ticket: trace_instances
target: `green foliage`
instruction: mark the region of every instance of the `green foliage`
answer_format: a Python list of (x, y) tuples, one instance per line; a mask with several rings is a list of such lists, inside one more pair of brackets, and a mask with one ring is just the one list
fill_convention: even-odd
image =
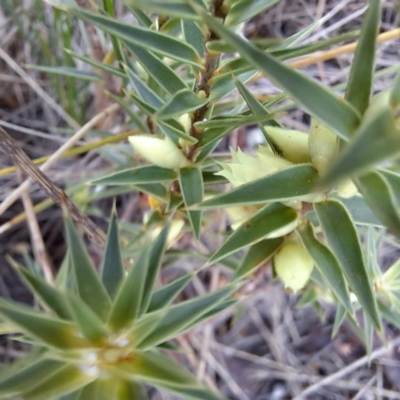
[[(232, 293), (262, 265), (267, 263), (283, 280), (295, 277), (303, 258), (308, 265), (300, 304), (318, 304), (323, 297), (337, 305), (333, 334), (347, 318), (364, 339), (369, 352), (374, 328), (383, 336), (384, 318), (399, 327), (400, 303), (400, 263), (395, 263), (384, 274), (376, 266), (377, 231), (385, 229), (400, 238), (400, 178), (398, 164), (400, 153), (400, 71), (390, 90), (373, 96), (376, 44), (380, 18), (380, 1), (371, 0), (360, 31), (304, 45), (300, 42), (319, 26), (318, 21), (285, 40), (244, 40), (237, 31), (241, 23), (278, 3), (274, 0), (207, 1), (203, 0), (124, 0), (136, 23), (125, 23), (114, 16), (112, 1), (104, 0), (102, 7), (85, 10), (68, 0), (47, 0), (56, 10), (95, 26), (113, 46), (114, 64), (79, 55), (69, 49), (65, 54), (90, 64), (99, 71), (122, 78), (121, 92), (109, 94), (127, 113), (130, 126), (141, 131), (130, 138), (136, 159), (123, 153), (123, 162), (109, 157), (116, 166), (105, 176), (96, 176), (89, 184), (148, 193), (151, 212), (140, 225), (126, 224), (119, 233), (116, 213), (112, 215), (100, 275), (96, 270), (71, 220), (66, 221), (68, 256), (54, 286), (15, 263), (15, 269), (46, 311), (35, 311), (1, 299), (0, 314), (7, 323), (0, 326), (6, 333), (13, 329), (44, 351), (40, 357), (0, 382), (0, 397), (16, 395), (35, 400), (42, 390), (50, 400), (71, 392), (74, 399), (143, 398), (140, 383), (154, 385), (188, 399), (215, 399), (219, 396), (203, 387), (188, 372), (159, 351), (168, 341), (233, 304)], [(186, 230), (199, 242), (221, 208), (228, 214), (232, 229), (211, 254), (180, 249), (167, 254), (175, 260), (186, 255), (204, 260), (206, 268), (218, 263), (234, 269), (232, 283), (211, 293), (170, 305), (196, 273), (192, 271), (161, 288), (155, 289), (165, 249)], [(340, 88), (328, 88), (291, 67), (283, 61), (326, 48), (359, 35), (359, 40), (344, 97), (337, 93)], [(236, 128), (256, 123), (266, 139), (254, 157), (233, 149), (231, 158), (212, 153), (218, 144)], [(297, 105), (312, 117), (310, 133), (288, 130), (278, 121), (282, 114)], [(267, 100), (258, 98), (246, 84), (260, 72), (283, 92)], [(72, 64), (59, 67), (34, 67), (44, 72), (89, 80), (100, 80), (101, 74), (78, 71)], [(281, 265), (282, 249), (294, 248), (293, 265)], [(364, 314), (364, 333), (357, 327), (356, 312), (361, 308)], [(367, 245), (359, 238), (367, 231)], [(120, 249), (120, 234), (126, 244)], [(231, 58), (221, 56), (235, 51)]]

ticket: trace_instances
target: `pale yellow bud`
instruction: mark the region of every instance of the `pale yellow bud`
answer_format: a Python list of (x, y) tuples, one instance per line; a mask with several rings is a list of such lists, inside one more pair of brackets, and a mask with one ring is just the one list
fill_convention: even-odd
[(274, 268), (277, 275), (283, 282), (285, 286), (291, 289), (295, 292), (304, 287), (309, 280), (313, 267), (313, 260), (304, 248), (299, 242), (289, 242), (284, 244), (274, 257)]
[(284, 129), (276, 127), (266, 126), (265, 129), (267, 133), (270, 137), (274, 143), (281, 151), (284, 158), (294, 163), (307, 163), (311, 162), (311, 159), (308, 146), (308, 134), (300, 131)]
[(192, 124), (192, 120), (190, 116), (190, 114), (186, 113), (179, 117), (179, 121), (180, 123), (184, 128), (186, 134), (189, 134), (191, 129)]
[(152, 163), (160, 167), (165, 168), (173, 169), (186, 167), (190, 165), (190, 161), (186, 158), (180, 149), (167, 137), (163, 139), (154, 136), (144, 135), (137, 135), (129, 137), (130, 142), (137, 152), (141, 154), (145, 158)]
[(358, 190), (356, 186), (351, 179), (346, 179), (338, 184), (337, 191), (338, 195), (343, 198), (348, 198), (352, 197), (357, 194)]
[(311, 157), (312, 162), (316, 168), (320, 176), (323, 176), (325, 174), (329, 164), (337, 152), (337, 136), (330, 130), (314, 119), (312, 119), (311, 128), (309, 135), (308, 146), (309, 144), (309, 153)]
[[(183, 220), (172, 220), (171, 224), (167, 239), (167, 248), (168, 248), (174, 244), (182, 235), (182, 230), (185, 224)], [(152, 231), (150, 236), (152, 240), (155, 240), (161, 232), (161, 231), (163, 227), (162, 226), (158, 226)]]

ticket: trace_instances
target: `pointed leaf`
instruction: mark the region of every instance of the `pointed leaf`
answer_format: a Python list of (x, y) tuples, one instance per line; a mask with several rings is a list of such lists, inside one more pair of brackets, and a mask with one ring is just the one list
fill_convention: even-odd
[(165, 120), (177, 117), (183, 114), (191, 112), (203, 106), (209, 102), (209, 98), (202, 98), (189, 89), (184, 89), (175, 93), (173, 97), (157, 111), (154, 117), (159, 120)]
[(182, 333), (194, 321), (206, 313), (216, 305), (230, 295), (233, 291), (232, 285), (224, 288), (170, 307), (165, 309), (166, 313), (165, 317), (163, 318), (154, 332), (153, 332), (136, 345), (137, 348), (143, 350), (153, 347), (170, 339)]
[(171, 282), (160, 289), (156, 291), (152, 294), (149, 306), (147, 312), (155, 311), (164, 307), (172, 301), (185, 287), (188, 283), (193, 277), (193, 273), (189, 273)]
[(274, 203), (266, 206), (259, 211), (251, 218), (238, 227), (228, 238), (220, 248), (209, 260), (209, 264), (214, 263), (243, 248), (251, 244), (255, 244), (263, 239), (271, 238), (275, 234), (286, 228), (295, 227), (297, 223), (298, 216), (298, 212), (292, 208), (287, 207), (279, 203)]
[(337, 306), (334, 323), (332, 329), (332, 333), (331, 338), (335, 337), (338, 332), (340, 327), (344, 321), (346, 317), (346, 308), (340, 303), (338, 303)]
[(227, 26), (233, 25), (237, 25), (244, 21), (247, 21), (256, 16), (260, 14), (264, 11), (273, 6), (279, 2), (279, 0), (241, 0), (236, 2), (235, 2), (229, 11), (225, 22)]
[(364, 116), (363, 123), (357, 131), (353, 139), (345, 148), (341, 154), (337, 157), (329, 168), (321, 182), (321, 186), (327, 187), (336, 183), (345, 178), (356, 174), (358, 175), (369, 170), (374, 166), (381, 162), (395, 157), (400, 154), (400, 129), (396, 124), (395, 115), (388, 102), (391, 93), (388, 92), (380, 94), (372, 100), (370, 106)]
[(110, 308), (110, 299), (105, 288), (102, 284), (99, 277), (94, 268), (90, 260), (87, 252), (81, 240), (71, 219), (67, 217), (65, 222), (67, 234), (68, 245), (71, 250), (70, 254), (72, 267), (76, 285), (80, 298), (84, 301), (91, 307), (93, 311), (103, 319), (106, 317)]
[(71, 323), (58, 319), (49, 317), (40, 312), (34, 311), (29, 308), (19, 305), (10, 303), (0, 298), (0, 314), (11, 323), (18, 327), (29, 336), (43, 343), (47, 346), (51, 346), (62, 349), (78, 348), (86, 345), (86, 341), (76, 336), (75, 326)]
[(31, 390), (23, 394), (23, 398), (27, 400), (39, 400), (48, 399), (64, 395), (74, 391), (88, 384), (97, 377), (83, 372), (82, 369), (74, 365), (66, 365), (66, 366), (48, 377)]
[(146, 246), (141, 252), (133, 267), (126, 277), (115, 298), (108, 322), (109, 325), (115, 332), (122, 329), (133, 322), (138, 317), (144, 291), (149, 264), (149, 251), (148, 246)]
[(373, 209), (375, 213), (385, 226), (389, 228), (392, 232), (398, 236), (400, 236), (400, 218), (399, 205), (396, 201), (394, 193), (387, 180), (380, 172), (371, 172), (354, 179), (367, 204)]
[[(181, 190), (185, 205), (188, 208), (194, 204), (201, 202), (203, 198), (204, 185), (201, 172), (198, 168), (184, 168), (180, 169), (179, 180)], [(194, 235), (198, 239), (200, 234), (201, 222), (201, 211), (195, 210), (188, 210), (188, 214)]]
[(151, 248), (149, 258), (149, 263), (146, 277), (144, 285), (144, 289), (143, 296), (141, 304), (141, 314), (147, 311), (150, 302), (153, 289), (154, 285), (160, 269), (162, 259), (167, 245), (168, 237), (170, 230), (171, 223), (169, 222), (164, 225), (164, 226)]
[(195, 22), (188, 20), (182, 19), (181, 21), (182, 29), (186, 42), (192, 46), (202, 56), (204, 56), (204, 34)]
[(133, 54), (150, 76), (162, 87), (169, 93), (173, 95), (178, 91), (187, 88), (186, 84), (181, 79), (172, 69), (161, 60), (150, 52), (142, 47), (131, 43), (127, 43), (127, 47)]
[(252, 181), (226, 193), (212, 198), (200, 204), (198, 207), (202, 209), (255, 204), (259, 204), (274, 201), (282, 201), (294, 198), (300, 198), (311, 193), (320, 178), (314, 167), (307, 164), (300, 164), (266, 176), (257, 180)]
[(346, 282), (340, 266), (336, 258), (326, 246), (316, 239), (311, 225), (307, 224), (302, 226), (297, 230), (302, 243), (309, 254), (314, 259), (314, 264), (321, 274), (327, 281), (331, 288), (350, 315), (354, 314), (353, 313), (350, 297)]
[(121, 185), (134, 185), (140, 183), (149, 183), (164, 182), (173, 180), (177, 178), (177, 174), (174, 170), (163, 168), (153, 165), (147, 165), (116, 172), (104, 177), (95, 180), (90, 183), (93, 184), (98, 184)]
[(116, 211), (114, 206), (110, 221), (107, 238), (106, 246), (101, 269), (101, 274), (102, 282), (110, 297), (112, 300), (114, 298), (125, 275), (125, 271), (122, 260), (117, 217)]
[(8, 260), (13, 266), (16, 271), (23, 280), (29, 287), (35, 295), (36, 298), (40, 300), (42, 304), (49, 308), (59, 317), (63, 319), (70, 319), (71, 315), (62, 293), (54, 287), (50, 285), (40, 277), (33, 274), (25, 268), (17, 263), (11, 259)]
[(362, 25), (360, 37), (357, 46), (354, 57), (346, 90), (345, 99), (357, 109), (362, 116), (367, 108), (371, 97), (375, 59), (376, 45), (376, 38), (378, 34), (381, 16), (380, 0), (369, 0), (369, 7), (367, 11)]
[(78, 297), (71, 293), (66, 296), (68, 303), (70, 307), (70, 311), (74, 318), (79, 328), (80, 332), (87, 340), (95, 345), (101, 344), (109, 335), (107, 330), (104, 325), (103, 321), (97, 316), (87, 304)]
[(43, 72), (47, 72), (47, 73), (65, 76), (72, 77), (78, 79), (89, 81), (99, 81), (103, 79), (99, 75), (95, 73), (90, 71), (86, 71), (71, 67), (53, 67), (33, 65), (26, 65), (27, 68), (32, 69)]
[(75, 400), (118, 400), (122, 399), (118, 394), (122, 382), (114, 378), (100, 378), (91, 383), (86, 386), (80, 391), (79, 395)]
[(159, 183), (150, 183), (148, 184), (135, 184), (134, 186), (141, 191), (151, 195), (161, 201), (167, 202), (168, 196), (168, 192), (165, 186)]
[(22, 391), (28, 391), (48, 377), (50, 375), (55, 373), (66, 365), (65, 363), (60, 361), (48, 359), (41, 359), (30, 364), (4, 379), (0, 380), (0, 394), (1, 396), (20, 393)]
[(142, 27), (138, 27), (131, 24), (121, 22), (114, 19), (102, 15), (89, 12), (82, 9), (72, 8), (68, 10), (71, 14), (88, 22), (124, 41), (128, 43), (132, 43), (142, 47), (159, 53), (173, 59), (198, 67), (202, 68), (201, 60), (198, 54), (191, 46), (168, 35), (149, 29)]
[(138, 320), (136, 320), (132, 328), (126, 334), (127, 337), (129, 337), (129, 347), (133, 349), (139, 343), (146, 337), (150, 335), (157, 327), (161, 320), (165, 317), (166, 311), (164, 310), (160, 310), (157, 312), (153, 312), (146, 314)]
[(357, 232), (349, 215), (343, 206), (339, 202), (332, 200), (314, 204), (323, 231), (332, 250), (342, 267), (344, 273), (363, 308), (371, 318), (375, 327), (379, 332), (381, 329), (381, 323), (372, 286), (365, 265)]
[(268, 261), (282, 244), (283, 242), (283, 237), (277, 238), (264, 240), (250, 247), (239, 267), (235, 274), (237, 279), (242, 278), (247, 275), (253, 272), (257, 268), (261, 265)]
[(360, 122), (360, 118), (358, 114), (350, 104), (338, 98), (331, 92), (323, 86), (294, 70), (265, 53), (257, 49), (234, 33), (225, 27), (215, 19), (208, 15), (203, 14), (203, 18), (209, 25), (214, 30), (224, 39), (229, 43), (235, 46), (238, 52), (262, 72), (275, 84), (284, 90), (309, 113), (329, 127), (343, 139), (348, 140), (350, 136), (357, 128)]

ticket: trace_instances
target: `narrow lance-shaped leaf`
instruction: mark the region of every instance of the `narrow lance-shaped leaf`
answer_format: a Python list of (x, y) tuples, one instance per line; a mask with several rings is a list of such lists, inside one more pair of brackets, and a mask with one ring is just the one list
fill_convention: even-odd
[(227, 287), (187, 301), (178, 304), (165, 309), (166, 313), (165, 317), (162, 319), (157, 328), (140, 342), (136, 346), (137, 349), (144, 350), (153, 347), (170, 339), (184, 332), (191, 323), (206, 313), (216, 305), (230, 295), (234, 291), (235, 287), (231, 286), (227, 286)]
[[(203, 195), (204, 185), (202, 176), (201, 171), (197, 168), (185, 168), (180, 170), (179, 179), (180, 186), (185, 205), (188, 208), (194, 204), (199, 203), (203, 200)], [(194, 235), (198, 239), (200, 234), (201, 222), (201, 210), (188, 210), (188, 214)]]
[(78, 297), (71, 293), (65, 296), (66, 297), (70, 307), (70, 311), (79, 327), (79, 331), (87, 340), (96, 345), (101, 344), (109, 336), (106, 328), (103, 322), (92, 310), (89, 306)]
[(198, 207), (202, 209), (244, 205), (257, 204), (275, 201), (282, 201), (307, 195), (311, 193), (320, 178), (314, 167), (307, 164), (303, 164), (294, 166), (245, 184), (224, 194), (212, 198), (201, 203)]
[(360, 36), (355, 53), (346, 90), (345, 99), (357, 109), (362, 116), (369, 105), (372, 90), (376, 45), (376, 38), (378, 33), (381, 16), (380, 0), (370, 0), (367, 12), (363, 22)]
[(241, 22), (249, 20), (253, 17), (260, 14), (264, 11), (277, 4), (280, 0), (242, 0), (235, 3), (230, 10), (226, 18), (225, 24), (229, 26), (234, 25), (240, 24)]
[(103, 79), (97, 74), (93, 72), (80, 70), (76, 68), (70, 67), (52, 67), (42, 66), (30, 65), (26, 65), (27, 68), (33, 69), (38, 71), (45, 72), (52, 74), (72, 77), (78, 79), (89, 81), (99, 81)]
[(58, 398), (63, 395), (73, 392), (88, 384), (96, 378), (96, 375), (87, 373), (77, 366), (67, 364), (66, 366), (50, 376), (32, 389), (25, 393), (23, 393), (23, 398), (29, 400), (40, 400), (45, 399)]
[(144, 285), (144, 289), (141, 304), (141, 314), (147, 311), (151, 298), (151, 293), (152, 295), (154, 285), (160, 269), (162, 258), (164, 254), (167, 244), (168, 237), (170, 230), (171, 223), (167, 222), (164, 226), (154, 243), (152, 244), (149, 256), (149, 263), (146, 277)]
[(91, 262), (84, 246), (71, 219), (67, 217), (65, 222), (69, 247), (71, 250), (70, 255), (72, 268), (78, 293), (81, 299), (92, 308), (92, 310), (104, 320), (108, 314), (110, 307), (110, 299), (105, 288), (102, 283)]
[(122, 185), (130, 185), (146, 183), (168, 182), (177, 178), (177, 174), (174, 170), (163, 168), (153, 165), (147, 165), (135, 168), (131, 168), (126, 170), (116, 172), (104, 177), (95, 180), (90, 183), (95, 184)]
[(13, 266), (16, 271), (23, 280), (30, 288), (40, 302), (50, 309), (59, 317), (63, 319), (70, 319), (71, 315), (62, 292), (50, 285), (45, 281), (41, 278), (35, 275), (22, 266), (17, 263), (13, 260), (9, 259), (10, 262)]
[(176, 279), (153, 293), (151, 297), (147, 312), (151, 312), (160, 309), (165, 306), (175, 298), (185, 287), (188, 283), (193, 277), (193, 273), (190, 273), (185, 275), (180, 278)]
[(102, 15), (89, 12), (82, 9), (71, 8), (68, 11), (75, 16), (88, 22), (124, 41), (135, 44), (154, 51), (176, 60), (198, 67), (202, 68), (201, 60), (196, 51), (190, 46), (183, 42), (169, 36), (153, 30), (135, 26), (131, 24), (121, 22), (111, 18)]
[(209, 98), (202, 98), (192, 91), (188, 89), (184, 89), (175, 93), (175, 95), (157, 111), (154, 117), (159, 120), (166, 120), (177, 117), (183, 114), (191, 112), (203, 106), (209, 102)]
[(148, 246), (145, 246), (128, 275), (125, 279), (115, 298), (108, 322), (109, 325), (115, 332), (122, 329), (134, 321), (139, 315), (149, 264), (149, 250)]
[(16, 304), (11, 304), (4, 300), (0, 299), (0, 315), (2, 316), (14, 325), (18, 326), (21, 330), (29, 336), (43, 343), (44, 345), (63, 349), (80, 348), (88, 343), (82, 339), (77, 337), (74, 325), (69, 322), (46, 316), (44, 314)]
[(326, 279), (331, 288), (347, 311), (352, 316), (353, 311), (349, 294), (344, 276), (338, 261), (328, 248), (315, 238), (313, 230), (311, 225), (307, 224), (300, 227), (297, 231), (302, 242), (307, 251), (313, 259), (316, 267), (319, 271)]
[(0, 380), (0, 396), (16, 394), (22, 391), (28, 391), (38, 384), (48, 376), (56, 372), (65, 366), (65, 362), (48, 359), (41, 359), (30, 364), (5, 379)]
[(327, 187), (337, 183), (341, 180), (350, 176), (359, 175), (370, 170), (376, 165), (381, 162), (395, 157), (400, 154), (400, 129), (396, 122), (395, 111), (391, 109), (390, 98), (391, 92), (383, 92), (373, 99), (368, 109), (364, 115), (363, 122), (351, 142), (347, 144), (343, 151), (329, 167), (327, 172), (321, 182), (321, 187)]
[(101, 274), (102, 282), (111, 299), (113, 299), (125, 275), (125, 271), (122, 260), (118, 227), (117, 216), (115, 207), (114, 205), (110, 220), (107, 238), (106, 246), (101, 269)]
[(349, 215), (343, 206), (339, 202), (332, 200), (318, 203), (314, 206), (324, 233), (331, 248), (343, 269), (344, 273), (363, 308), (371, 318), (376, 330), (381, 331), (381, 323), (375, 297), (370, 280), (367, 273), (357, 232)]
[(180, 90), (187, 88), (187, 86), (173, 70), (161, 60), (150, 52), (142, 47), (131, 43), (127, 43), (127, 48), (132, 52), (135, 57), (145, 69), (151, 77), (153, 79), (163, 88), (170, 94), (174, 95), (173, 94)]
[(264, 240), (250, 247), (239, 267), (235, 274), (238, 279), (242, 278), (253, 271), (262, 264), (272, 257), (273, 255), (283, 243), (283, 237), (277, 238)]
[(394, 194), (385, 176), (378, 172), (371, 172), (355, 179), (358, 188), (363, 195), (366, 202), (372, 209), (385, 226), (389, 228), (393, 233), (400, 237), (400, 219), (399, 204), (397, 204)]
[(360, 117), (353, 107), (348, 103), (340, 99), (323, 86), (283, 64), (267, 54), (257, 49), (234, 33), (225, 27), (215, 19), (204, 13), (203, 18), (209, 25), (214, 30), (225, 40), (235, 46), (238, 52), (268, 77), (271, 81), (291, 95), (295, 101), (299, 103), (306, 111), (329, 127), (343, 139), (347, 140), (357, 128), (360, 122)]
[(204, 54), (204, 34), (195, 22), (188, 20), (182, 19), (181, 21), (182, 29), (186, 42), (192, 46), (202, 57)]
[(261, 240), (273, 237), (280, 232), (284, 235), (283, 231), (288, 230), (290, 233), (290, 228), (294, 229), (296, 225), (298, 217), (297, 211), (280, 203), (274, 203), (266, 206), (259, 211), (251, 218), (238, 227), (228, 238), (225, 242), (209, 260), (209, 264), (216, 262), (251, 244), (256, 243)]

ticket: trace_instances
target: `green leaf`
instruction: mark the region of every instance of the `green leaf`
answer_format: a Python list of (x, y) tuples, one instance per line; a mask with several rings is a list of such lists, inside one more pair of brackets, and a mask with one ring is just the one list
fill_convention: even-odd
[[(201, 171), (197, 168), (184, 168), (180, 169), (179, 180), (181, 191), (184, 201), (186, 207), (188, 208), (194, 204), (201, 202), (203, 199), (203, 194), (204, 186)], [(188, 214), (194, 235), (198, 239), (199, 239), (201, 224), (201, 210), (188, 210)]]
[(264, 239), (270, 238), (286, 227), (293, 225), (293, 229), (294, 229), (298, 215), (297, 211), (280, 203), (274, 203), (267, 205), (259, 211), (251, 218), (238, 227), (228, 238), (225, 242), (209, 260), (209, 264), (214, 263), (239, 250), (251, 244), (254, 244)]
[(128, 4), (135, 4), (133, 3), (137, 1), (135, 0), (131, 2), (128, 1), (124, 3), (128, 6), (127, 7), (132, 13), (135, 17), (139, 24), (146, 27), (150, 27), (151, 26), (153, 22), (151, 18), (143, 11), (138, 7), (131, 6)]
[(362, 25), (360, 37), (357, 46), (354, 57), (346, 90), (345, 99), (359, 111), (360, 115), (363, 115), (369, 105), (372, 89), (375, 60), (376, 44), (376, 38), (378, 34), (381, 16), (380, 0), (370, 0), (368, 9)]
[(334, 323), (332, 329), (332, 333), (331, 338), (335, 337), (338, 332), (340, 327), (346, 318), (346, 308), (340, 303), (338, 303), (337, 306)]
[(186, 42), (192, 46), (203, 58), (204, 55), (204, 34), (195, 22), (188, 20), (182, 19), (181, 22), (182, 29)]
[(136, 320), (131, 329), (126, 333), (126, 337), (129, 337), (129, 342), (128, 346), (133, 349), (136, 348), (137, 343), (139, 343), (146, 337), (152, 333), (157, 327), (160, 322), (164, 317), (166, 313), (164, 310), (160, 310), (157, 312), (152, 312), (144, 315), (138, 320)]
[(29, 391), (35, 386), (39, 384), (50, 375), (55, 373), (65, 366), (65, 363), (60, 361), (48, 359), (40, 359), (24, 367), (5, 379), (0, 380), (0, 394), (1, 396), (19, 393), (23, 391)]
[(300, 164), (266, 176), (243, 185), (229, 192), (212, 198), (200, 204), (198, 207), (203, 209), (210, 208), (256, 204), (264, 203), (274, 201), (284, 201), (293, 198), (299, 198), (311, 193), (320, 178), (313, 166), (306, 164)]
[(396, 124), (395, 115), (389, 104), (390, 92), (378, 94), (380, 95), (373, 99), (367, 111), (364, 115), (363, 123), (357, 131), (352, 141), (346, 145), (343, 151), (334, 161), (329, 167), (327, 172), (321, 182), (321, 186), (327, 187), (334, 184), (347, 177), (354, 175), (359, 175), (370, 170), (374, 166), (381, 162), (395, 157), (400, 154), (400, 129)]
[(104, 320), (108, 314), (110, 307), (110, 299), (105, 288), (102, 283), (91, 262), (81, 239), (78, 234), (76, 229), (71, 219), (66, 217), (65, 222), (67, 236), (68, 246), (70, 250), (70, 256), (73, 273), (77, 290), (81, 299), (86, 302), (99, 317)]
[(372, 209), (385, 226), (389, 228), (392, 232), (398, 236), (400, 236), (400, 218), (399, 205), (391, 187), (385, 176), (378, 172), (374, 171), (362, 176), (358, 177), (355, 181), (366, 202)]
[(105, 249), (101, 270), (101, 276), (102, 282), (107, 292), (112, 300), (115, 296), (119, 287), (125, 276), (125, 271), (122, 259), (118, 227), (118, 221), (115, 207), (114, 205), (110, 220)]
[(152, 295), (154, 285), (160, 269), (162, 258), (164, 254), (167, 244), (168, 237), (170, 229), (170, 221), (164, 225), (164, 226), (151, 248), (149, 258), (149, 263), (146, 277), (144, 285), (144, 289), (143, 296), (141, 304), (141, 313), (147, 311), (151, 298), (151, 293)]
[(172, 301), (185, 287), (195, 274), (189, 273), (171, 282), (153, 293), (148, 307), (147, 312), (150, 312), (158, 310), (164, 307)]
[[(125, 4), (146, 9), (155, 13), (169, 17), (175, 17), (187, 19), (199, 20), (201, 18), (199, 16), (187, 1), (183, 0), (124, 0)], [(201, 1), (196, 1), (197, 5), (202, 5)]]
[(135, 184), (134, 186), (141, 191), (151, 195), (161, 201), (166, 202), (167, 202), (168, 196), (168, 192), (165, 186), (159, 183), (151, 183), (147, 184)]
[(48, 73), (65, 76), (72, 77), (78, 79), (89, 81), (98, 81), (102, 80), (101, 76), (93, 72), (80, 70), (76, 68), (70, 67), (52, 67), (33, 65), (26, 65), (27, 68)]
[(279, 0), (241, 0), (234, 3), (229, 12), (224, 23), (228, 26), (241, 24), (239, 23), (250, 20), (251, 18), (260, 14), (264, 11), (273, 6), (279, 2)]
[(98, 184), (121, 185), (134, 185), (140, 183), (151, 183), (171, 181), (177, 178), (177, 174), (174, 170), (162, 168), (154, 165), (146, 165), (138, 167), (116, 172), (104, 177), (96, 179), (90, 183), (93, 184)]
[(141, 305), (149, 266), (149, 250), (148, 246), (145, 246), (128, 275), (125, 279), (117, 294), (113, 304), (108, 323), (111, 328), (115, 331), (121, 330), (133, 322), (139, 315)]
[(71, 14), (88, 22), (126, 42), (135, 44), (149, 50), (154, 51), (170, 58), (201, 68), (202, 65), (200, 57), (192, 47), (183, 42), (171, 37), (171, 36), (142, 27), (138, 27), (131, 24), (121, 22), (114, 19), (102, 15), (89, 12), (82, 9), (72, 8), (68, 10)]
[(159, 324), (156, 329), (135, 346), (137, 349), (144, 350), (164, 342), (182, 333), (195, 321), (210, 310), (217, 304), (230, 295), (234, 290), (232, 286), (228, 286), (224, 288), (169, 307), (164, 309), (166, 313), (164, 317)]
[(372, 286), (366, 269), (357, 232), (349, 215), (345, 208), (339, 202), (332, 200), (327, 201), (314, 204), (314, 206), (324, 233), (331, 248), (342, 268), (344, 273), (359, 301), (361, 305), (371, 318), (376, 330), (381, 331), (381, 323)]
[(104, 71), (120, 77), (125, 79), (126, 78), (126, 74), (120, 69), (88, 57), (83, 56), (77, 53), (76, 53), (69, 49), (64, 49), (65, 52), (72, 57), (76, 58), (95, 67)]
[(235, 275), (237, 279), (243, 278), (245, 276), (253, 272), (257, 268), (271, 258), (273, 255), (282, 244), (283, 242), (283, 236), (278, 238), (263, 240), (256, 244), (250, 247), (244, 258), (241, 263)]
[(144, 68), (150, 76), (153, 79), (163, 88), (169, 93), (173, 95), (178, 91), (187, 88), (187, 86), (173, 70), (161, 60), (150, 52), (142, 47), (131, 43), (127, 43), (127, 47), (133, 54), (137, 60)]
[(27, 400), (38, 400), (49, 399), (67, 394), (76, 390), (88, 384), (97, 377), (83, 372), (82, 369), (75, 365), (67, 365), (55, 373), (49, 376), (31, 390), (23, 394), (23, 398)]
[(122, 399), (118, 394), (122, 382), (116, 378), (112, 377), (113, 378), (100, 378), (86, 386), (80, 391), (79, 395), (75, 400), (109, 400), (113, 399), (117, 400)]
[(43, 343), (48, 346), (64, 349), (78, 348), (86, 345), (86, 341), (77, 337), (74, 325), (69, 322), (47, 316), (40, 312), (34, 311), (24, 306), (10, 303), (0, 298), (0, 314), (7, 320), (18, 327), (29, 336)]
[(181, 366), (173, 361), (168, 357), (156, 351), (146, 352), (134, 353), (135, 363), (120, 363), (118, 369), (122, 375), (126, 375), (134, 377), (142, 382), (171, 390), (179, 392), (180, 390), (189, 392), (191, 390), (198, 395), (194, 396), (184, 397), (186, 398), (202, 399), (212, 400), (220, 398), (210, 393), (198, 382), (194, 376)]
[(396, 109), (400, 104), (400, 70), (398, 70), (398, 71), (393, 84), (391, 93), (390, 102), (393, 108)]
[(95, 345), (98, 345), (104, 342), (109, 335), (105, 327), (103, 322), (92, 310), (87, 304), (78, 297), (71, 293), (69, 293), (66, 297), (70, 307), (70, 311), (79, 327), (80, 332), (87, 340)]
[(225, 27), (215, 19), (203, 13), (203, 18), (213, 30), (229, 43), (235, 46), (238, 52), (262, 72), (275, 84), (280, 87), (285, 91), (308, 112), (317, 119), (329, 127), (342, 138), (347, 140), (357, 128), (360, 122), (360, 117), (350, 104), (338, 98), (330, 91), (323, 86), (287, 66), (265, 53), (257, 49), (234, 33)]
[(330, 250), (316, 238), (311, 225), (307, 224), (300, 227), (297, 231), (302, 243), (309, 254), (314, 259), (314, 264), (323, 277), (324, 277), (329, 285), (349, 314), (352, 315), (353, 313), (350, 297), (344, 275), (337, 260)]
[(54, 287), (50, 285), (40, 277), (35, 275), (19, 264), (10, 258), (8, 260), (19, 275), (35, 295), (35, 298), (40, 300), (39, 301), (44, 305), (50, 309), (59, 317), (67, 320), (71, 318), (71, 315), (68, 308), (62, 293)]
[(164, 120), (177, 117), (183, 114), (191, 112), (203, 106), (209, 102), (209, 98), (200, 98), (197, 94), (192, 91), (188, 89), (184, 89), (175, 93), (175, 95), (157, 111), (154, 117), (159, 120)]

